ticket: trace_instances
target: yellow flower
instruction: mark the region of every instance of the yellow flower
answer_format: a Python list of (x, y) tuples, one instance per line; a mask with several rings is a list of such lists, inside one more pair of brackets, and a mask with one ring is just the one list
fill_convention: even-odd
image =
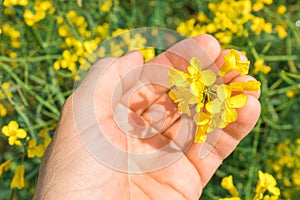
[(8, 137), (8, 143), (11, 145), (15, 145), (19, 146), (21, 145), (21, 141), (19, 139), (25, 138), (27, 135), (26, 131), (23, 129), (19, 128), (19, 126), (17, 122), (16, 121), (12, 121), (7, 125), (2, 127), (2, 133), (6, 136)]
[(221, 182), (221, 186), (225, 189), (228, 190), (231, 195), (231, 196), (236, 197), (240, 196), (239, 195), (237, 189), (234, 185), (233, 183), (233, 179), (231, 175), (230, 176), (224, 177)]
[(179, 87), (184, 87), (188, 86), (188, 82), (186, 78), (187, 76), (187, 74), (183, 72), (172, 67), (171, 66), (168, 70), (168, 86), (169, 88), (174, 86)]
[(7, 110), (4, 106), (4, 105), (0, 103), (0, 117), (5, 117), (7, 114)]
[(44, 139), (44, 144), (43, 144), (45, 148), (45, 150), (50, 143), (52, 139), (48, 134), (48, 131), (53, 129), (54, 127), (52, 128), (45, 128), (40, 131), (38, 135), (39, 137)]
[(251, 80), (247, 82), (233, 82), (229, 84), (229, 86), (232, 92), (233, 91), (242, 91), (257, 92), (259, 89), (261, 85), (262, 84), (258, 81)]
[(280, 16), (281, 15), (285, 13), (287, 9), (286, 6), (282, 5), (280, 5), (277, 10), (277, 12)]
[(293, 98), (298, 92), (298, 90), (289, 90), (286, 92), (286, 96), (289, 98)]
[(25, 22), (28, 26), (32, 26), (36, 23), (42, 20), (46, 17), (47, 13), (47, 12), (51, 14), (55, 11), (53, 7), (52, 9), (52, 5), (50, 1), (44, 0), (36, 0), (34, 6), (34, 12), (28, 9), (26, 9), (23, 15)]
[(38, 144), (40, 145), (37, 145), (37, 141), (33, 139), (34, 140), (30, 140), (28, 145), (27, 152), (28, 158), (41, 157), (43, 156), (45, 149), (44, 145)]
[(201, 143), (205, 142), (206, 138), (207, 138), (206, 133), (211, 132), (211, 130), (209, 128), (211, 121), (211, 115), (208, 113), (201, 112), (197, 112), (194, 116), (194, 121), (196, 124), (197, 125), (196, 130), (194, 141), (196, 143)]
[(183, 87), (179, 87), (176, 89), (174, 89), (169, 92), (169, 97), (176, 103), (178, 103), (178, 108), (179, 112), (181, 112), (186, 114), (189, 116), (191, 116), (191, 114), (189, 106), (191, 104), (196, 104), (197, 102), (197, 100), (195, 96), (191, 93), (189, 89)]
[(11, 161), (9, 160), (6, 161), (0, 165), (0, 176), (2, 176), (3, 172), (9, 171), (7, 170), (9, 169), (11, 165)]
[(277, 32), (280, 39), (283, 39), (287, 37), (287, 33), (284, 27), (280, 25), (277, 25), (275, 28)]
[(12, 6), (18, 5), (22, 6), (26, 6), (28, 4), (28, 0), (4, 0), (3, 5), (7, 7)]
[(233, 96), (231, 96), (232, 93), (229, 86), (224, 84), (222, 85), (217, 86), (217, 98), (212, 101), (208, 102), (206, 105), (206, 109), (209, 113), (213, 114), (213, 117), (212, 128), (223, 128), (227, 126), (228, 124), (233, 122), (237, 120), (237, 113), (236, 108), (240, 108), (244, 106), (245, 105), (247, 100), (247, 96), (244, 94), (240, 94)]
[(60, 27), (59, 25), (58, 32), (59, 36), (63, 37), (67, 37), (70, 33), (70, 32), (69, 28), (65, 25), (61, 25)]
[(241, 61), (240, 57), (237, 51), (233, 50), (231, 50), (230, 49), (229, 54), (225, 55), (224, 58), (225, 61), (222, 67), (219, 71), (220, 76), (223, 77), (228, 73), (234, 70), (240, 72), (242, 76), (243, 75), (248, 74), (249, 67), (250, 63), (250, 61)]
[(104, 12), (108, 12), (110, 9), (112, 5), (112, 0), (105, 0), (100, 6), (100, 10), (102, 10)]
[(6, 92), (6, 96), (7, 94), (8, 98), (12, 98), (13, 96), (13, 95), (9, 89), (10, 87), (10, 83), (8, 82), (3, 82), (5, 83), (1, 83), (3, 84), (1, 85), (4, 90), (5, 91), (0, 90), (0, 99), (4, 99), (6, 98), (5, 94)]
[(143, 56), (145, 61), (146, 62), (154, 58), (155, 56), (155, 49), (150, 47), (148, 48), (139, 49), (139, 50)]
[(264, 65), (264, 59), (260, 58), (261, 59), (256, 60), (254, 64), (254, 66), (253, 73), (256, 74), (261, 71), (262, 73), (267, 74), (271, 71), (271, 67), (266, 65)]
[(189, 75), (187, 75), (187, 79), (190, 83), (190, 87), (192, 94), (193, 94), (197, 97), (200, 98), (200, 102), (202, 99), (203, 93), (206, 86), (211, 86), (216, 80), (216, 75), (210, 70), (203, 70), (202, 72), (202, 65), (200, 61), (195, 57), (194, 57), (190, 59), (190, 64), (187, 69), (189, 73)]
[(292, 175), (292, 178), (293, 182), (296, 186), (300, 186), (300, 172), (298, 171), (294, 171)]
[(18, 166), (16, 170), (10, 185), (11, 190), (12, 189), (16, 188), (20, 189), (24, 188), (25, 184), (24, 177), (25, 169), (24, 165), (19, 165), (21, 166)]
[(259, 170), (258, 174), (259, 178), (255, 191), (258, 194), (262, 194), (266, 191), (268, 191), (272, 194), (276, 196), (279, 196), (280, 194), (280, 190), (276, 186), (277, 183), (276, 180), (271, 174), (267, 173), (263, 173), (263, 172)]

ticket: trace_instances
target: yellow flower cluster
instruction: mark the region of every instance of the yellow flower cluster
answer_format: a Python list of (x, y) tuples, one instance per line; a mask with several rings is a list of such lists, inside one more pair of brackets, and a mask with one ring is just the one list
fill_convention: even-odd
[[(182, 23), (177, 27), (177, 31), (185, 35), (190, 36), (194, 36), (205, 33), (212, 34), (223, 44), (227, 44), (231, 42), (233, 36), (235, 35), (239, 37), (248, 37), (250, 29), (256, 35), (260, 35), (262, 31), (269, 34), (273, 32), (272, 25), (271, 23), (266, 22), (264, 18), (258, 16), (253, 13), (260, 10), (264, 7), (264, 3), (268, 5), (272, 4), (272, 0), (258, 0), (252, 5), (251, 0), (223, 0), (221, 1), (217, 1), (213, 3), (209, 3), (208, 6), (209, 9), (214, 16), (215, 17), (211, 20), (202, 12), (198, 13), (197, 18), (192, 18)], [(277, 25), (275, 31), (280, 35), (278, 36), (282, 39), (286, 37), (285, 26)], [(283, 14), (284, 12), (283, 4), (282, 6), (278, 8), (280, 13)]]
[[(280, 190), (277, 186), (276, 188), (277, 183), (276, 180), (271, 174), (267, 173), (263, 173), (263, 172), (259, 170), (258, 175), (259, 179), (256, 186), (255, 193), (253, 200), (276, 200), (279, 198), (280, 194)], [(226, 198), (222, 198), (219, 200), (241, 200), (241, 198), (238, 193), (237, 189), (233, 183), (233, 179), (231, 175), (230, 176), (224, 177), (221, 182), (221, 186), (229, 192), (232, 197)], [(268, 192), (268, 194), (264, 193)]]
[(219, 72), (218, 78), (212, 70), (203, 70), (201, 62), (195, 57), (190, 60), (190, 64), (187, 68), (188, 73), (177, 70), (173, 68), (169, 68), (168, 73), (169, 77), (168, 82), (168, 87), (176, 87), (170, 90), (169, 95), (174, 102), (178, 104), (178, 110), (183, 113), (191, 116), (190, 106), (196, 105), (195, 110), (196, 112), (193, 118), (196, 125), (196, 132), (194, 142), (197, 143), (203, 143), (206, 139), (206, 133), (209, 133), (216, 129), (223, 129), (229, 124), (237, 120), (237, 113), (236, 109), (245, 106), (247, 99), (247, 95), (243, 94), (242, 91), (258, 91), (261, 83), (257, 81), (237, 82), (229, 84), (217, 84), (217, 79), (224, 76), (232, 71), (236, 71), (240, 72), (240, 75), (244, 75), (248, 73), (249, 61), (244, 62), (240, 60), (240, 57), (235, 50), (230, 50), (229, 54), (224, 57), (225, 61)]
[(43, 156), (45, 151), (47, 147), (50, 143), (52, 139), (51, 138), (48, 134), (47, 134), (50, 129), (45, 128), (40, 131), (38, 136), (43, 139), (43, 143), (41, 144), (37, 144), (37, 140), (33, 139), (29, 140), (28, 144), (27, 153), (28, 158), (30, 158), (39, 157), (39, 158)]
[(253, 5), (253, 11), (257, 12), (258, 11), (262, 10), (264, 6), (264, 4), (269, 5), (271, 5), (273, 2), (273, 0), (256, 0), (256, 1)]
[(265, 74), (267, 74), (271, 71), (271, 67), (266, 65), (264, 65), (264, 59), (260, 58), (261, 59), (257, 59), (254, 64), (254, 66), (253, 73), (256, 74), (259, 72), (261, 72)]
[(28, 26), (32, 26), (36, 23), (42, 20), (46, 17), (47, 13), (53, 14), (55, 11), (55, 10), (52, 6), (52, 5), (51, 1), (47, 0), (36, 0), (33, 8), (34, 10), (34, 12), (31, 11), (31, 9), (26, 9), (23, 14), (23, 15), (25, 22)]
[(13, 96), (13, 95), (10, 90), (11, 85), (10, 82), (4, 82), (1, 84), (1, 88), (4, 90), (0, 90), (0, 100), (4, 99), (6, 98), (6, 94), (8, 98), (12, 98)]
[(19, 5), (22, 6), (26, 6), (28, 4), (28, 0), (4, 0), (3, 5), (6, 7)]
[(57, 18), (57, 22), (59, 26), (58, 31), (59, 36), (65, 39), (61, 46), (64, 50), (62, 54), (62, 58), (55, 61), (53, 65), (55, 70), (66, 69), (72, 72), (74, 76), (77, 72), (78, 68), (77, 66), (83, 63), (83, 62), (97, 47), (100, 42), (107, 37), (108, 28), (108, 24), (106, 22), (100, 26), (96, 27), (94, 39), (89, 39), (92, 35), (91, 31), (88, 30), (88, 24), (84, 17), (77, 14), (76, 10), (72, 10), (67, 13), (67, 18), (59, 17)]
[(2, 30), (3, 35), (8, 36), (10, 39), (10, 43), (11, 47), (16, 48), (20, 48), (20, 39), (21, 35), (20, 32), (13, 27), (9, 24), (7, 23), (3, 23), (1, 28)]
[(118, 38), (122, 40), (117, 44), (115, 42), (111, 42), (110, 45), (110, 49), (112, 56), (116, 56), (117, 57), (122, 56), (125, 52), (135, 50), (139, 50), (143, 56), (145, 61), (151, 60), (151, 59), (155, 57), (155, 49), (151, 47), (144, 48), (147, 42), (147, 40), (140, 33), (134, 34), (132, 37), (128, 29), (116, 29), (112, 34), (112, 36), (116, 37), (120, 37)]
[(9, 124), (2, 127), (2, 134), (8, 137), (8, 141), (9, 145), (15, 145), (19, 146), (23, 143), (19, 140), (26, 138), (27, 134), (25, 130), (21, 128), (19, 128), (19, 124), (15, 121), (10, 121)]
[[(300, 188), (300, 138), (299, 138), (294, 141), (296, 142), (292, 142), (289, 140), (287, 140), (278, 144), (276, 154), (276, 159), (272, 159), (270, 162), (272, 166), (272, 168), (275, 172), (276, 174), (276, 178), (281, 182), (282, 182), (286, 189), (282, 192), (285, 199), (293, 199), (297, 198), (294, 195), (298, 196)], [(276, 162), (273, 161), (276, 160)]]

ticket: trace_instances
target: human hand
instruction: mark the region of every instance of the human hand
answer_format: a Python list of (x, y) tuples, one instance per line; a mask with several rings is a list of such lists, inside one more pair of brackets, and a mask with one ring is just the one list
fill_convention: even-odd
[[(205, 144), (188, 143), (193, 137), (192, 120), (180, 117), (175, 105), (168, 97), (166, 88), (158, 85), (148, 85), (131, 93), (130, 99), (125, 97), (138, 81), (140, 75), (148, 70), (141, 71), (143, 64), (142, 56), (137, 52), (131, 52), (118, 59), (106, 58), (99, 61), (93, 66), (81, 84), (65, 103), (55, 135), (51, 144), (48, 148), (42, 162), (36, 193), (34, 199), (186, 199), (197, 199), (201, 196), (202, 190), (225, 158), (233, 151), (238, 144), (252, 129), (260, 115), (260, 105), (258, 101), (259, 92), (247, 92), (247, 104), (242, 108), (238, 109), (238, 119), (218, 133), (217, 140), (212, 141), (211, 148), (203, 158), (199, 158), (199, 153)], [(163, 53), (148, 63), (174, 67), (183, 70), (187, 67), (189, 58), (196, 55), (200, 59), (204, 66), (214, 65), (221, 69), (226, 51), (221, 52), (219, 43), (210, 35), (201, 35), (191, 39), (185, 40), (175, 45), (171, 51)], [(150, 108), (153, 103), (159, 105), (165, 110), (164, 121), (163, 125), (159, 125), (160, 133), (142, 139), (139, 130), (132, 133), (135, 137), (125, 134), (123, 129), (115, 121), (113, 109), (123, 97), (127, 100), (121, 104), (130, 109), (129, 119), (142, 127), (151, 121), (152, 112)], [(146, 154), (160, 149), (172, 142), (177, 144), (181, 156), (164, 166), (155, 165), (156, 170), (151, 170), (152, 160), (136, 160), (129, 157), (123, 158), (113, 153), (109, 146), (97, 145), (97, 141), (104, 138), (118, 148), (130, 153), (142, 153)], [(93, 132), (94, 126), (87, 114), (91, 110), (95, 115), (97, 124), (102, 130), (104, 135), (91, 134), (87, 137), (83, 134)], [(235, 73), (231, 73), (222, 80), (227, 83), (231, 82), (253, 80), (250, 76), (239, 76)], [(106, 164), (101, 162), (93, 155), (94, 151), (99, 151), (112, 163)], [(193, 51), (193, 46), (196, 42), (203, 51)], [(138, 173), (129, 173), (132, 169), (136, 169)], [(105, 74), (101, 81), (97, 81), (104, 72)], [(186, 132), (178, 133), (183, 128)], [(132, 168), (132, 162), (136, 162)], [(119, 167), (113, 168), (114, 164)]]

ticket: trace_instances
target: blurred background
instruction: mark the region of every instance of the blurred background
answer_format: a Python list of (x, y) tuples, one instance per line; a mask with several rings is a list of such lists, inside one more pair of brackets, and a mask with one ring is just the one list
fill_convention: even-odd
[[(0, 199), (31, 199), (34, 192), (39, 166), (44, 152), (52, 137), (58, 121), (61, 108), (65, 100), (72, 92), (74, 81), (79, 80), (78, 70), (87, 70), (90, 64), (96, 60), (85, 60), (102, 42), (129, 29), (141, 27), (158, 27), (172, 29), (188, 37), (206, 33), (215, 36), (220, 42), (224, 50), (232, 48), (242, 51), (251, 61), (251, 74), (262, 82), (260, 99), (262, 107), (261, 117), (251, 134), (245, 138), (229, 158), (225, 160), (203, 192), (202, 199), (300, 199), (300, 84), (300, 2), (296, 0), (214, 0), (189, 1), (161, 0), (133, 0), (123, 1), (111, 0), (79, 1), (49, 0), (0, 0), (0, 175)], [(129, 50), (135, 49), (140, 50), (147, 61), (160, 52), (152, 48), (143, 48), (146, 43), (140, 36), (130, 35), (130, 41), (137, 41)], [(124, 53), (117, 44), (111, 44), (109, 51), (118, 56)], [(274, 191), (274, 187), (279, 188), (280, 194)]]

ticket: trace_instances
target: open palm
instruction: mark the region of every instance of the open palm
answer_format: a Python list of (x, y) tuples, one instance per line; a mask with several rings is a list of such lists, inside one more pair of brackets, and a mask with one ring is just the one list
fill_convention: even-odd
[[(139, 52), (132, 52), (118, 59), (108, 58), (98, 61), (91, 69), (81, 84), (65, 103), (55, 136), (42, 161), (36, 193), (34, 199), (155, 199), (198, 199), (201, 195), (202, 190), (225, 158), (233, 151), (238, 144), (251, 130), (255, 124), (260, 114), (259, 93), (247, 93), (248, 99), (245, 107), (238, 109), (238, 120), (212, 136), (213, 140), (208, 140), (206, 144), (195, 144), (191, 142), (194, 132), (192, 121), (178, 113), (175, 104), (171, 101), (166, 93), (166, 88), (158, 84), (150, 84), (133, 91), (141, 77), (136, 75), (145, 73), (146, 69), (140, 68), (143, 64), (143, 60)], [(168, 52), (163, 53), (147, 64), (160, 64), (164, 66), (173, 66), (184, 71), (188, 64), (187, 60), (192, 56), (197, 56), (206, 67), (214, 65), (219, 69), (223, 63), (223, 57), (228, 51), (221, 51), (219, 44), (211, 35), (200, 35), (191, 39), (185, 40), (177, 44)], [(86, 106), (90, 103), (87, 97), (96, 103), (92, 106), (97, 122), (103, 133), (101, 140), (105, 138), (109, 144), (128, 154), (125, 158), (111, 150), (109, 145), (95, 145), (101, 135), (91, 134), (87, 137), (81, 136), (82, 132), (91, 133), (93, 129), (90, 118), (85, 115), (91, 108)], [(129, 110), (127, 120), (135, 124), (138, 128), (126, 134), (126, 126), (116, 123), (116, 118), (123, 116), (114, 116), (113, 110), (118, 104)], [(130, 155), (143, 154), (150, 154), (170, 144), (181, 154), (166, 151), (151, 159), (136, 159)], [(234, 72), (223, 79), (224, 82), (247, 81), (254, 78), (248, 76), (239, 77)], [(158, 130), (160, 134), (146, 135), (141, 133), (150, 122)], [(101, 81), (98, 81), (105, 65), (110, 65)], [(203, 51), (195, 51), (194, 44), (197, 43)], [(100, 152), (101, 161), (92, 153)], [(165, 161), (167, 154), (175, 159)], [(199, 158), (199, 152), (204, 152), (204, 156)], [(87, 126), (80, 129), (81, 123)], [(117, 98), (117, 103), (111, 100)], [(157, 80), (155, 76), (149, 78)], [(95, 96), (89, 96), (91, 92)], [(107, 160), (109, 164), (102, 161)], [(78, 125), (78, 118), (81, 122)], [(155, 123), (154, 118), (158, 119)]]

